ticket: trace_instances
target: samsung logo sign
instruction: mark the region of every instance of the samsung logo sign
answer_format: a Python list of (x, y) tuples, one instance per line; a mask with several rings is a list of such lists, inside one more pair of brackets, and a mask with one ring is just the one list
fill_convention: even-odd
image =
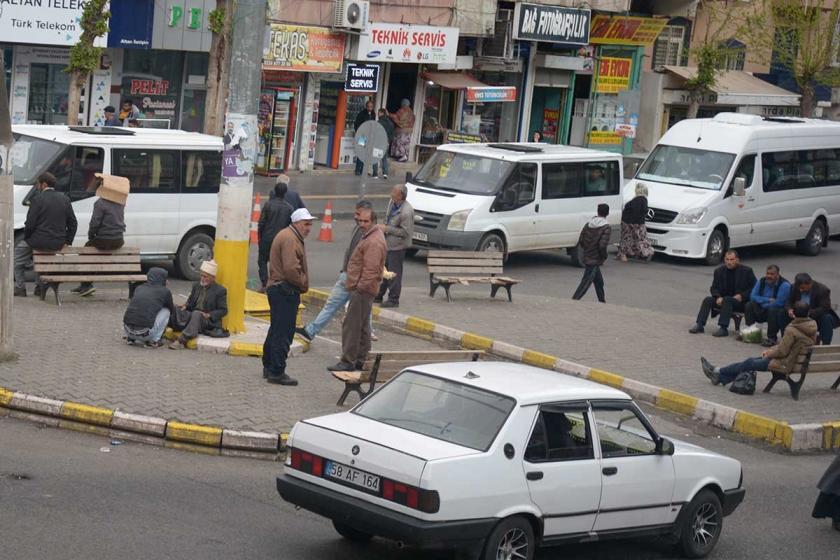
[(376, 58), (380, 56), (381, 55), (381, 51), (376, 50), (368, 52), (366, 56), (369, 58)]

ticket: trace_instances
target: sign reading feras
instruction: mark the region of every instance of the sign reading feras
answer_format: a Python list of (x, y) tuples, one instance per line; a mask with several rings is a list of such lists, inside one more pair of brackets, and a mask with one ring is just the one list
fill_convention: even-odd
[(454, 27), (438, 27), (382, 23), (375, 22), (370, 24), (367, 31), (359, 36), (358, 48), (355, 59), (360, 60), (428, 64), (451, 64), (456, 62), (459, 29)]
[(573, 45), (588, 45), (589, 39), (591, 13), (590, 9), (580, 9), (533, 4), (517, 3), (514, 14), (514, 39), (568, 44)]

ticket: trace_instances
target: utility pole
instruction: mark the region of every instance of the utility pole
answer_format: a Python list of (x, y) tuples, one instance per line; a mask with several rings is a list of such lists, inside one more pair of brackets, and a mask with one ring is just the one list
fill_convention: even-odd
[(257, 114), (261, 77), (264, 31), (266, 24), (267, 0), (238, 0), (234, 5), (228, 103), (225, 123), (222, 180), (219, 195), (217, 226), (214, 253), (218, 268), (218, 280), (228, 291), (228, 314), (224, 320), (225, 328), (232, 332), (244, 332), (244, 310), (249, 250), (249, 228), (254, 179), (254, 166), (257, 148)]
[(13, 185), (12, 166), (10, 160), (10, 151), (14, 140), (11, 129), (11, 119), (8, 100), (8, 94), (5, 83), (4, 57), (0, 54), (0, 160), (2, 164), (0, 171), (0, 363), (17, 357), (13, 351), (13, 294), (12, 267), (14, 247), (13, 216)]

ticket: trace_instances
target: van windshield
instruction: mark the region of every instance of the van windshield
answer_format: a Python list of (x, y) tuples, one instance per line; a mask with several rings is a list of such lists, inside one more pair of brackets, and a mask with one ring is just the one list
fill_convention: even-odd
[(418, 185), (470, 194), (483, 195), (495, 195), (515, 164), (507, 161), (445, 151), (437, 150), (417, 173), (412, 182)]
[(670, 184), (700, 188), (710, 190), (717, 190), (721, 188), (735, 158), (735, 154), (665, 145), (660, 144), (654, 150), (638, 171), (636, 178)]
[(10, 153), (10, 157), (15, 184), (24, 185), (33, 184), (40, 173), (48, 169), (59, 154), (65, 149), (66, 145), (21, 134), (13, 134), (15, 142)]

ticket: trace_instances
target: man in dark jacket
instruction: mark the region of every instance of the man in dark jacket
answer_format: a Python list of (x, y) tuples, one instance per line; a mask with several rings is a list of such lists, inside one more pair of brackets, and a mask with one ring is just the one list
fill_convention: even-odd
[(195, 338), (200, 334), (222, 329), (222, 319), (228, 313), (226, 289), (216, 282), (217, 266), (215, 261), (211, 260), (202, 262), (200, 268), (201, 276), (199, 282), (193, 284), (191, 292), (185, 305), (177, 306), (170, 322), (173, 328), (182, 332), (179, 338), (171, 343), (169, 348), (176, 350), (183, 349), (191, 339)]
[(716, 269), (710, 291), (711, 295), (704, 298), (695, 325), (688, 330), (693, 334), (704, 332), (704, 327), (709, 315), (719, 313), (718, 323), (719, 327), (712, 335), (716, 337), (728, 337), (728, 325), (733, 312), (743, 312), (752, 290), (756, 282), (756, 278), (753, 271), (750, 267), (740, 264), (740, 259), (736, 250), (728, 250), (724, 258), (724, 264)]
[(790, 293), (790, 298), (785, 306), (789, 317), (793, 317), (794, 304), (799, 301), (804, 301), (810, 305), (809, 317), (815, 320), (819, 328), (819, 335), (820, 343), (824, 345), (831, 344), (834, 329), (840, 326), (840, 319), (832, 306), (829, 287), (815, 281), (806, 273), (800, 273), (795, 276), (794, 285)]
[(599, 204), (597, 208), (597, 216), (593, 217), (584, 227), (581, 233), (578, 244), (583, 252), (583, 262), (585, 269), (583, 276), (573, 296), (573, 300), (580, 300), (586, 293), (591, 285), (594, 284), (598, 301), (605, 304), (604, 280), (600, 268), (607, 258), (607, 249), (611, 234), (611, 227), (606, 219), (610, 210), (608, 204)]
[(123, 323), (126, 340), (130, 344), (137, 342), (144, 342), (146, 346), (155, 348), (162, 346), (161, 338), (168, 324), (170, 315), (175, 313), (175, 308), (170, 290), (166, 286), (167, 270), (153, 266), (147, 274), (147, 282), (136, 288), (123, 318)]
[(295, 210), (306, 207), (299, 193), (291, 188), (291, 180), (289, 176), (285, 174), (278, 175), (275, 181), (275, 185), (282, 183), (286, 185), (286, 192), (284, 197), (285, 201), (291, 205), (293, 210)]
[[(373, 101), (369, 100), (365, 103), (365, 108), (357, 114), (354, 123), (354, 132), (358, 130), (363, 123), (369, 121), (375, 121), (377, 118), (376, 113), (374, 110), (374, 105)], [(362, 175), (364, 168), (364, 163), (357, 157), (355, 165), (355, 175)]]
[[(14, 263), (14, 296), (26, 297), (25, 272), (33, 267), (33, 250), (52, 251), (59, 251), (66, 245), (72, 244), (77, 228), (77, 221), (69, 199), (65, 195), (54, 190), (56, 179), (51, 173), (44, 173), (37, 178), (36, 188), (38, 192), (31, 200), (24, 227), (24, 238), (15, 246)], [(39, 295), (43, 288), (36, 274), (36, 283), (35, 294)]]
[[(384, 128), (388, 138), (388, 146), (392, 145), (395, 131), (395, 125), (393, 121), (385, 108), (379, 109), (377, 122)], [(381, 160), (382, 172), (381, 179), (388, 179), (388, 151), (386, 150)], [(372, 171), (374, 176), (378, 176), (378, 168), (377, 164), (373, 164), (373, 169)]]
[(274, 188), (274, 195), (263, 205), (258, 225), (258, 271), (263, 293), (267, 287), (268, 275), (268, 263), (272, 241), (277, 234), (291, 224), (291, 215), (294, 209), (290, 203), (285, 200), (288, 188), (286, 183), (278, 182)]

